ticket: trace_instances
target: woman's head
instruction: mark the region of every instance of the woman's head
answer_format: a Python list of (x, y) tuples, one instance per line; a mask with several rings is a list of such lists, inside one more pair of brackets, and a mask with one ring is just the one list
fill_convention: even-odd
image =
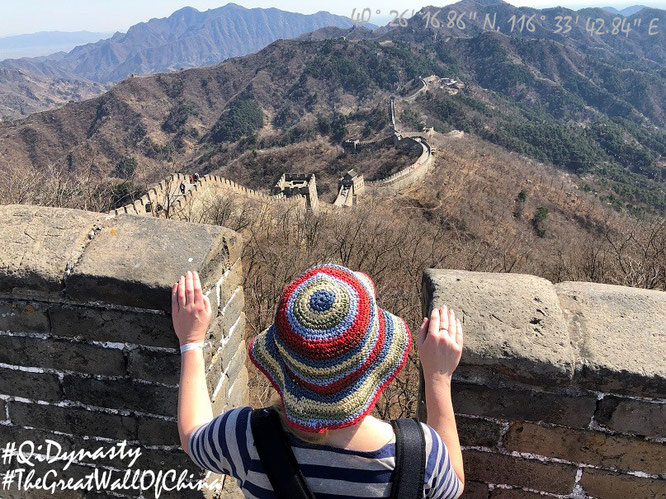
[(411, 343), (411, 338), (405, 321), (377, 307), (374, 282), (366, 275), (337, 265), (328, 264), (311, 267), (287, 285), (282, 292), (273, 324), (252, 340), (249, 349), (250, 359), (268, 378), (281, 397), (287, 424), (306, 432), (322, 433), (328, 429), (342, 428), (360, 422), (372, 409), (382, 391), (404, 366)]

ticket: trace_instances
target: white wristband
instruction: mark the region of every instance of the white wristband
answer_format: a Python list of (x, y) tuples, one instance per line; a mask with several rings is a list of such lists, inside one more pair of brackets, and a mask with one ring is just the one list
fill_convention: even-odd
[(188, 350), (195, 349), (201, 349), (203, 350), (204, 343), (202, 342), (194, 342), (190, 343), (187, 343), (180, 346), (180, 350), (181, 352), (182, 353)]

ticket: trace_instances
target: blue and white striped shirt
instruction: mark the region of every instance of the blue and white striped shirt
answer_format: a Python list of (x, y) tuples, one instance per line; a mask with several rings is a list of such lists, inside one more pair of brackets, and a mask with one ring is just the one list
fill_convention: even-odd
[[(317, 498), (331, 499), (377, 497), (390, 497), (392, 473), (395, 466), (395, 435), (385, 446), (373, 451), (362, 451), (342, 449), (320, 444), (306, 442), (287, 432), (295, 456), (306, 480)], [(210, 422), (198, 427), (190, 436), (188, 443), (188, 454), (197, 465), (214, 473), (225, 474), (236, 478), (246, 497), (255, 498), (274, 498), (273, 489), (264, 471), (255, 446), (250, 424), (251, 407), (247, 406), (229, 410), (213, 418)], [(461, 484), (451, 465), (447, 448), (437, 433), (427, 424), (422, 423), (426, 444), (426, 465), (423, 498), (458, 498), (461, 494)]]

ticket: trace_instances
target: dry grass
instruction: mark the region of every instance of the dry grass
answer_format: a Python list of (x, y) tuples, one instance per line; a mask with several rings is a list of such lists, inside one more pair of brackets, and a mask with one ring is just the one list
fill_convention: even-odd
[[(413, 334), (421, 318), (421, 276), (424, 268), (435, 267), (485, 271), (530, 273), (556, 281), (583, 280), (666, 289), (666, 225), (663, 220), (638, 220), (625, 218), (576, 190), (574, 183), (564, 175), (538, 164), (526, 162), (521, 170), (511, 169), (511, 162), (497, 150), (469, 156), (469, 144), (462, 141), (440, 153), (437, 165), (423, 183), (394, 198), (365, 198), (362, 204), (351, 209), (325, 212), (318, 216), (279, 206), (272, 206), (230, 198), (218, 201), (218, 207), (209, 210), (209, 221), (239, 230), (244, 237), (243, 265), (248, 337), (255, 335), (271, 323), (281, 290), (285, 284), (311, 265), (327, 262), (336, 263), (368, 273), (377, 284), (379, 305), (407, 320)], [(416, 412), (417, 356), (415, 349), (411, 353), (408, 366), (386, 390), (376, 407), (376, 414), (383, 418), (403, 416)], [(250, 365), (252, 403), (258, 405), (266, 404), (272, 391), (263, 376)], [(531, 213), (538, 205), (549, 206), (553, 217), (547, 220), (547, 237), (538, 237), (530, 221)], [(514, 216), (516, 195), (523, 186), (530, 191), (521, 217)]]

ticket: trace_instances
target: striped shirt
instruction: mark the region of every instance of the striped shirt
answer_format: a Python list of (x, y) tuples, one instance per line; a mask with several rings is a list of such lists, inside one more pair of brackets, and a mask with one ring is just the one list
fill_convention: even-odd
[[(392, 475), (395, 465), (395, 436), (381, 448), (373, 451), (348, 450), (304, 441), (287, 431), (288, 439), (305, 478), (317, 498), (341, 499), (345, 498), (390, 497)], [(229, 475), (237, 480), (246, 497), (255, 498), (274, 498), (273, 489), (264, 471), (255, 446), (250, 424), (251, 407), (246, 406), (229, 410), (215, 417), (209, 422), (198, 427), (190, 436), (188, 442), (188, 455), (199, 466), (214, 473)], [(458, 498), (461, 494), (461, 484), (451, 465), (447, 448), (437, 433), (427, 424), (421, 423), (424, 431), (426, 444), (426, 465), (423, 498)]]

